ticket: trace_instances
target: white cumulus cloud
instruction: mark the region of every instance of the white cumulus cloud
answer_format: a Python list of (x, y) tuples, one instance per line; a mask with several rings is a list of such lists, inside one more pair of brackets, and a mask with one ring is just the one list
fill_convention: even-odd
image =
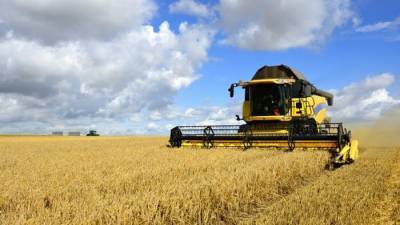
[(350, 8), (350, 0), (256, 0), (251, 2), (238, 0), (221, 0), (218, 8), (221, 19), (220, 23), (227, 36), (223, 42), (229, 44), (245, 49), (256, 50), (281, 50), (296, 47), (306, 46), (316, 42), (320, 42), (330, 35), (334, 29), (342, 25), (353, 18), (353, 13)]
[(395, 75), (388, 73), (384, 73), (379, 75), (368, 77), (363, 81), (357, 82), (347, 86), (340, 90), (334, 90), (335, 100), (335, 104), (330, 113), (334, 120), (372, 120), (380, 118), (383, 113), (395, 106), (400, 104), (400, 100), (390, 94), (388, 88), (395, 80)]
[(372, 24), (370, 24), (358, 27), (356, 29), (357, 32), (374, 32), (389, 29), (393, 29), (400, 26), (400, 17), (398, 17), (391, 21), (383, 21)]
[(137, 28), (151, 19), (157, 8), (155, 3), (151, 0), (119, 0), (115, 1), (95, 0), (86, 1), (76, 0), (31, 0), (27, 1), (15, 0), (8, 0), (6, 1), (0, 1), (0, 20), (14, 31), (16, 35), (32, 38), (46, 42), (55, 42), (61, 40), (99, 39), (108, 39), (135, 27)]
[[(173, 104), (173, 99), (177, 92), (191, 84), (199, 76), (196, 72), (207, 59), (207, 50), (211, 44), (213, 32), (200, 25), (181, 24), (177, 33), (170, 30), (168, 22), (163, 22), (157, 32), (153, 27), (148, 25), (132, 30), (109, 41), (95, 40), (60, 42), (53, 45), (43, 44), (37, 41), (15, 38), (11, 38), (0, 40), (0, 98), (4, 99), (0, 115), (8, 115), (0, 117), (2, 125), (1, 131), (6, 132), (12, 130), (11, 125), (33, 132), (39, 132), (57, 127), (71, 127), (81, 128), (95, 124), (102, 124), (107, 120), (109, 126), (104, 128), (108, 130), (116, 130), (113, 126), (124, 128), (123, 124), (132, 124), (139, 120), (143, 121), (147, 119), (145, 112), (150, 111), (161, 110)], [(30, 121), (37, 121), (33, 126)], [(141, 116), (132, 116), (143, 113)], [(152, 118), (158, 118), (154, 114)]]
[(205, 5), (200, 3), (193, 0), (178, 0), (170, 5), (168, 10), (172, 13), (177, 13), (191, 15), (201, 17), (206, 17), (210, 15), (209, 8)]

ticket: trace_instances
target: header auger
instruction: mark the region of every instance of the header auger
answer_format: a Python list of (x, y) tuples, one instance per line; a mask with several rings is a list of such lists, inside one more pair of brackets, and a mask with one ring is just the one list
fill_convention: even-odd
[(244, 82), (240, 81), (231, 85), (229, 89), (230, 96), (234, 97), (234, 88), (241, 87), (245, 92), (241, 119), (237, 114), (237, 119), (246, 122), (241, 125), (193, 126), (178, 126), (172, 129), (169, 140), (171, 147), (203, 147), (207, 148), (218, 147), (241, 147), (246, 149), (254, 147), (259, 148), (276, 148), (291, 151), (295, 149), (318, 150), (329, 150), (332, 154), (331, 165), (350, 163), (358, 158), (358, 141), (351, 139), (351, 132), (346, 130), (341, 123), (333, 123), (326, 117), (327, 107), (333, 105), (333, 95), (317, 88), (305, 79), (303, 74), (285, 65), (265, 66), (259, 69), (250, 81)]

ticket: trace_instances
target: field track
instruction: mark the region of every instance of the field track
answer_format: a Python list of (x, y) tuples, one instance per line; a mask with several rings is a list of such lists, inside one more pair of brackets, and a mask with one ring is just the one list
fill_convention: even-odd
[(331, 172), (324, 170), (328, 156), (327, 152), (309, 152), (299, 151), (288, 153), (276, 151), (256, 150), (245, 151), (228, 149), (218, 149), (214, 150), (196, 149), (172, 150), (165, 147), (167, 139), (162, 137), (0, 137), (0, 224), (400, 224), (400, 148), (365, 148), (359, 161)]

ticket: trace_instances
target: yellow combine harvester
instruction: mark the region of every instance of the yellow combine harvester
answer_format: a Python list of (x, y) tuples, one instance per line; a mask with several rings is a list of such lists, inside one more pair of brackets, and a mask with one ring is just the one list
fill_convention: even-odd
[(242, 147), (246, 149), (251, 147), (288, 149), (290, 152), (296, 148), (307, 149), (322, 149), (332, 152), (331, 165), (349, 163), (358, 158), (358, 141), (351, 139), (351, 132), (344, 129), (342, 123), (333, 123), (326, 117), (327, 107), (333, 105), (333, 95), (327, 92), (318, 89), (305, 79), (303, 74), (285, 65), (278, 66), (264, 66), (257, 71), (251, 81), (234, 83), (229, 88), (230, 96), (233, 97), (235, 87), (240, 87), (244, 89), (245, 93), (243, 107), (243, 117), (236, 116), (238, 120), (243, 120), (245, 124), (239, 125), (193, 126), (178, 126), (172, 129), (169, 140), (171, 147), (203, 147), (207, 148), (216, 147)]

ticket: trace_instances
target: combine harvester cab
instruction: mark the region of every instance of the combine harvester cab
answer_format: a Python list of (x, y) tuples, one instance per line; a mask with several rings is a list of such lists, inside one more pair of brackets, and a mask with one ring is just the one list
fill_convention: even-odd
[(265, 66), (259, 69), (253, 77), (251, 81), (245, 82), (240, 81), (231, 85), (229, 89), (230, 97), (234, 97), (234, 88), (241, 87), (245, 92), (241, 119), (237, 114), (237, 120), (243, 120), (244, 124), (238, 125), (194, 126), (177, 126), (171, 130), (169, 143), (171, 147), (201, 147), (208, 148), (217, 147), (266, 148), (276, 148), (291, 151), (295, 149), (316, 150), (326, 150), (332, 152), (331, 166), (339, 165), (352, 162), (358, 158), (358, 141), (351, 138), (351, 132), (346, 130), (341, 123), (333, 123), (326, 117), (327, 107), (333, 105), (333, 95), (317, 88), (305, 79), (303, 74), (285, 65)]

